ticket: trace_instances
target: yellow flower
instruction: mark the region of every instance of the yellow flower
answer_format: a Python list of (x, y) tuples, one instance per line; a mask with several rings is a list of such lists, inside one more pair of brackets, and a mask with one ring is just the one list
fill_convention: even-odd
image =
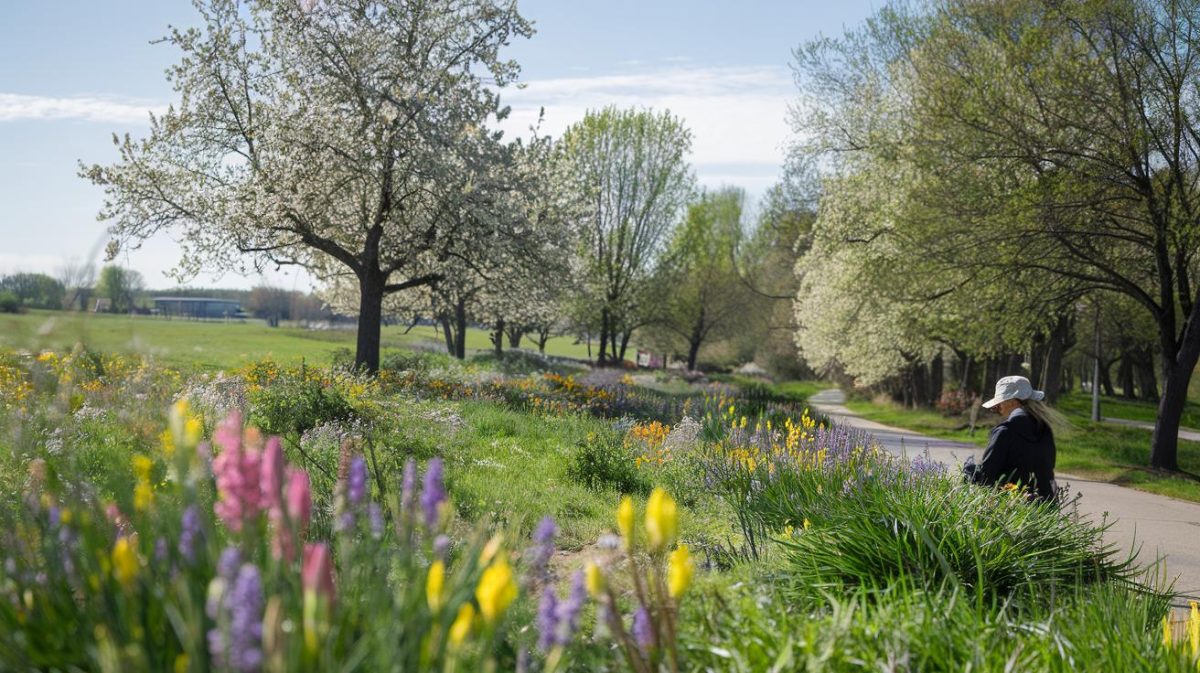
[(589, 561), (585, 567), (585, 581), (586, 587), (590, 595), (594, 598), (599, 598), (605, 590), (606, 582), (604, 575), (600, 568), (596, 563)]
[(631, 496), (624, 496), (621, 500), (617, 512), (617, 521), (619, 530), (621, 534), (625, 539), (627, 546), (632, 546), (633, 542), (634, 524), (634, 508)]
[(1163, 617), (1162, 624), (1162, 645), (1165, 647), (1171, 647), (1173, 643), (1173, 638), (1170, 620), (1170, 615)]
[(445, 565), (442, 560), (436, 560), (430, 566), (427, 578), (426, 587), (427, 602), (431, 611), (437, 612), (443, 603), (444, 595)]
[(1190, 601), (1190, 610), (1189, 619), (1187, 625), (1187, 633), (1189, 643), (1193, 657), (1200, 656), (1200, 608), (1196, 601)]
[(481, 577), (475, 593), (481, 615), (486, 621), (490, 623), (500, 616), (504, 611), (517, 597), (517, 588), (512, 570), (504, 556), (500, 555), (495, 562), (484, 571)]
[(198, 445), (200, 441), (202, 433), (202, 425), (199, 419), (194, 417), (189, 417), (184, 425), (183, 437), (186, 446), (190, 448)]
[(187, 654), (179, 654), (175, 659), (173, 668), (175, 673), (186, 673), (189, 669), (190, 661)]
[(455, 620), (449, 630), (449, 641), (452, 645), (457, 646), (461, 645), (470, 632), (475, 613), (473, 605), (468, 601), (460, 607)]
[(116, 542), (111, 554), (111, 558), (114, 576), (123, 587), (129, 588), (136, 578), (139, 570), (139, 564), (135, 549), (129, 537), (121, 536)]
[(135, 485), (134, 496), (134, 507), (136, 511), (143, 512), (150, 508), (153, 504), (154, 500), (154, 494), (153, 489), (149, 482), (144, 481), (140, 481)]
[(133, 457), (132, 461), (135, 474), (139, 480), (149, 481), (151, 472), (153, 468), (153, 461), (148, 457), (142, 454), (138, 454)]
[(661, 488), (655, 488), (647, 501), (645, 520), (645, 528), (652, 552), (659, 552), (672, 545), (676, 539), (678, 527), (677, 508), (674, 499)]
[(691, 583), (694, 572), (694, 565), (690, 557), (687, 545), (680, 545), (671, 553), (668, 568), (668, 590), (671, 598), (677, 598), (685, 592)]
[(804, 530), (808, 530), (810, 528), (811, 524), (811, 523), (808, 518), (804, 518), (803, 521), (802, 525)]

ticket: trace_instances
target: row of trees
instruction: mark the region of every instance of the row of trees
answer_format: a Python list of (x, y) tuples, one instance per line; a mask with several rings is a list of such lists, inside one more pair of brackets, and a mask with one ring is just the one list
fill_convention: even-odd
[(890, 5), (843, 39), (816, 41), (795, 52), (797, 79), (803, 94), (795, 116), (799, 157), (818, 158), (819, 171), (794, 171), (793, 180), (819, 179), (823, 197), (809, 252), (799, 262), (798, 341), (810, 362), (837, 365), (862, 382), (885, 382), (911, 389), (913, 401), (950, 356), (962, 381), (991, 380), (1026, 360), (1051, 393), (1061, 387), (1066, 348), (1084, 344), (1093, 356), (1097, 323), (1107, 342), (1098, 356), (1119, 363), (1122, 388), (1159, 400), (1150, 462), (1157, 468), (1176, 469), (1176, 436), (1190, 378), (1200, 355), (1200, 305), (1195, 294), (1200, 208), (1199, 2), (1177, 0), (1001, 0), (983, 3), (940, 0), (918, 6)]
[(688, 155), (692, 136), (679, 119), (664, 111), (607, 109), (591, 112), (556, 141), (537, 133), (511, 142), (493, 128), (509, 114), (499, 93), (517, 78), (519, 67), (499, 54), (510, 41), (533, 33), (512, 2), (442, 0), (298, 3), (293, 0), (199, 1), (200, 28), (172, 31), (165, 41), (182, 51), (182, 60), (168, 72), (178, 103), (152, 121), (146, 138), (113, 137), (121, 157), (115, 164), (82, 167), (81, 174), (106, 190), (102, 213), (119, 248), (169, 228), (184, 248), (179, 273), (186, 276), (204, 266), (244, 270), (274, 265), (302, 265), (324, 281), (328, 302), (358, 315), (356, 364), (372, 371), (379, 365), (380, 329), (384, 317), (436, 319), (451, 353), (463, 356), (468, 325), (487, 324), (497, 349), (530, 336), (543, 348), (550, 335), (569, 330), (595, 341), (600, 364), (623, 360), (635, 330), (653, 325), (662, 344), (678, 344), (694, 367), (702, 344), (720, 336), (739, 310), (759, 300), (780, 304), (780, 297), (757, 288), (746, 249), (776, 245), (747, 236), (740, 192), (697, 195)]

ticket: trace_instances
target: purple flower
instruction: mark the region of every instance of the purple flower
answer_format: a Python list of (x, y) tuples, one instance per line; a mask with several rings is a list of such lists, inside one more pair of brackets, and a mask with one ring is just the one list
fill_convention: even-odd
[(264, 600), (261, 579), (257, 568), (251, 564), (246, 564), (241, 567), (228, 598), (230, 617), (228, 660), (233, 669), (242, 672), (259, 671), (263, 658), (261, 647), (263, 607)]
[(557, 528), (554, 519), (550, 516), (545, 516), (539, 523), (534, 533), (533, 538), (536, 543), (540, 545), (553, 545), (555, 536), (557, 535)]
[(649, 614), (644, 606), (639, 606), (638, 610), (634, 613), (631, 630), (634, 640), (644, 653), (648, 651), (654, 646), (654, 637), (653, 628), (650, 621)]
[(200, 526), (201, 524), (199, 510), (195, 505), (191, 505), (183, 511), (181, 518), (181, 530), (178, 542), (178, 552), (188, 565), (195, 564), (197, 547), (202, 534)]
[(235, 577), (238, 569), (241, 563), (241, 558), (239, 550), (235, 547), (230, 546), (223, 550), (218, 561), (217, 570), (219, 576), (231, 582)]
[(556, 615), (557, 623), (555, 632), (556, 644), (563, 646), (569, 645), (571, 639), (578, 628), (579, 617), (588, 595), (585, 582), (585, 577), (583, 571), (577, 571), (573, 577), (571, 589), (566, 600), (558, 602), (556, 609)]
[(433, 542), (433, 551), (435, 556), (441, 559), (445, 559), (449, 550), (451, 545), (451, 541), (449, 537), (443, 534), (436, 536)]
[(382, 538), (384, 530), (384, 520), (382, 510), (378, 503), (372, 502), (368, 505), (368, 518), (371, 532), (373, 537), (377, 540)]
[(367, 478), (367, 469), (365, 461), (362, 456), (355, 456), (351, 461), (348, 472), (347, 479), (347, 497), (351, 506), (356, 506), (362, 502), (366, 494)]
[(420, 501), (424, 514), (426, 526), (432, 530), (437, 526), (440, 506), (447, 499), (443, 479), (443, 460), (439, 457), (434, 457), (429, 463), (423, 481), (423, 489), (420, 497)]
[(154, 557), (156, 562), (160, 564), (165, 564), (169, 559), (169, 551), (168, 544), (165, 538), (159, 537), (155, 540), (154, 551)]
[(546, 652), (557, 643), (558, 621), (558, 604), (553, 587), (547, 586), (543, 592), (537, 615), (538, 641), (538, 647)]
[(557, 527), (552, 517), (546, 516), (539, 523), (533, 535), (534, 545), (527, 552), (531, 569), (530, 573), (534, 577), (544, 581), (549, 579), (547, 575), (548, 562), (555, 552), (554, 539), (557, 533)]

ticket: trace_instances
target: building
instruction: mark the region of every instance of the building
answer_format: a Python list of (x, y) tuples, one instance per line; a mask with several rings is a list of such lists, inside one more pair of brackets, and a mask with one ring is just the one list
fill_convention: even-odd
[(245, 319), (245, 314), (238, 301), (214, 298), (194, 297), (155, 297), (154, 302), (154, 312), (159, 315), (170, 318), (177, 317), (191, 319)]

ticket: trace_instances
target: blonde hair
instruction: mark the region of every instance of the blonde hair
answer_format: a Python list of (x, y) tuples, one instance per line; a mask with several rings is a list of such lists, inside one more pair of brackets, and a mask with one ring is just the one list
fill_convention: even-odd
[(1031, 415), (1039, 426), (1050, 429), (1053, 435), (1069, 432), (1073, 427), (1069, 420), (1060, 412), (1043, 401), (1029, 399), (1031, 400), (1019, 400), (1024, 409)]

